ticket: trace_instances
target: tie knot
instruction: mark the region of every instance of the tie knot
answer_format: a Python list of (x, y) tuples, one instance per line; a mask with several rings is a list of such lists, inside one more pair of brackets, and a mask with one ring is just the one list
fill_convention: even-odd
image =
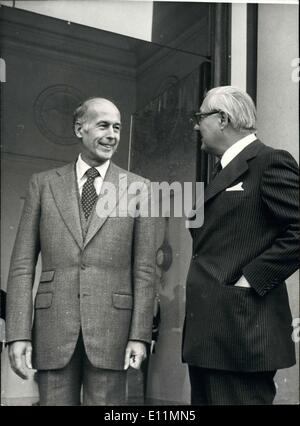
[(93, 180), (100, 175), (97, 169), (92, 167), (93, 168), (91, 168), (86, 171), (86, 176), (87, 174), (88, 179), (93, 179)]
[(217, 176), (217, 175), (222, 169), (221, 161), (218, 161), (215, 165), (212, 171), (211, 176), (212, 179)]
[(221, 161), (219, 161), (216, 163), (216, 167), (215, 165), (216, 169), (217, 173), (218, 173), (222, 170), (222, 166)]

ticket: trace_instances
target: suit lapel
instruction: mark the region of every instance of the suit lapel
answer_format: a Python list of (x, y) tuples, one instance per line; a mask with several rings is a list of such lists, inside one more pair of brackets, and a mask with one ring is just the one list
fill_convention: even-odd
[[(253, 158), (257, 156), (257, 155), (264, 145), (258, 140), (256, 140), (245, 148), (242, 152), (238, 155), (221, 171), (219, 173), (211, 183), (206, 187), (204, 197), (204, 203), (210, 200), (230, 185), (247, 171), (249, 167), (248, 165), (248, 161)], [(193, 232), (192, 234), (194, 241), (193, 252), (196, 252), (198, 247), (200, 243), (201, 235), (201, 231), (199, 232)], [(199, 205), (198, 203), (197, 208), (203, 208), (203, 204)], [(204, 225), (205, 223), (205, 216), (204, 218)]]
[(248, 162), (251, 158), (255, 157), (263, 145), (260, 141), (256, 140), (248, 146), (239, 154), (222, 170), (219, 173), (207, 186), (205, 190), (204, 199), (205, 204), (209, 200), (228, 187), (242, 175), (248, 170)]
[(123, 171), (111, 162), (106, 174), (97, 203), (93, 211), (90, 223), (84, 243), (84, 247), (88, 244), (95, 235), (101, 228), (109, 216), (114, 210), (118, 204), (121, 197), (125, 194), (127, 187), (126, 175)]
[(83, 247), (83, 240), (78, 201), (76, 176), (75, 169), (75, 164), (72, 163), (57, 170), (57, 176), (52, 180), (50, 184), (53, 195), (58, 209), (66, 226), (79, 246)]

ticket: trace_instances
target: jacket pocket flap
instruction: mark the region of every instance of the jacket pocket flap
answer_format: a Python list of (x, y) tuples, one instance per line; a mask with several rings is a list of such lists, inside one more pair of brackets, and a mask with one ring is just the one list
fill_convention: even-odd
[(55, 272), (54, 270), (50, 271), (42, 271), (40, 279), (40, 282), (47, 282), (52, 281), (54, 276)]
[(52, 292), (47, 292), (49, 293), (40, 293), (36, 295), (35, 304), (35, 308), (38, 309), (48, 308), (51, 306), (52, 302), (53, 294)]
[(132, 309), (133, 305), (133, 299), (132, 295), (128, 294), (120, 294), (114, 293), (113, 296), (113, 305), (115, 308), (122, 309)]

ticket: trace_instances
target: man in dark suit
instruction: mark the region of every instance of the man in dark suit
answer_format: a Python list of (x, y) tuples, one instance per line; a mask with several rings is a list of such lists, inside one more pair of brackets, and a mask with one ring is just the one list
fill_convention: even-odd
[[(81, 143), (82, 150), (76, 162), (32, 176), (12, 256), (8, 282), (7, 303), (7, 339), (11, 364), (14, 371), (23, 378), (27, 378), (33, 354), (33, 366), (37, 369), (41, 405), (79, 405), (81, 385), (83, 385), (83, 405), (108, 405), (123, 404), (125, 400), (126, 370), (129, 366), (139, 368), (146, 355), (146, 344), (151, 342), (155, 269), (154, 221), (149, 217), (137, 214), (141, 199), (148, 200), (149, 182), (142, 178), (118, 167), (110, 161), (119, 144), (121, 128), (121, 117), (118, 108), (107, 99), (95, 98), (86, 101), (76, 109), (74, 116), (74, 130)], [(42, 271), (35, 301), (33, 306), (32, 293), (36, 262), (41, 251)], [(128, 192), (132, 184), (140, 190), (140, 197), (135, 197), (133, 192)], [(125, 211), (128, 205), (135, 211)], [(35, 319), (32, 326), (32, 312)], [(121, 206), (122, 214), (117, 213)]]
[(233, 404), (272, 404), (275, 394), (274, 376), (277, 370), (295, 365), (295, 353), (292, 338), (292, 320), (285, 281), (299, 266), (298, 166), (290, 154), (283, 150), (275, 150), (263, 144), (256, 138), (256, 115), (254, 103), (246, 93), (229, 86), (214, 88), (208, 92), (196, 117), (195, 129), (201, 133), (203, 150), (216, 156), (221, 160), (217, 164), (219, 171), (206, 187), (204, 197), (204, 215), (203, 227), (191, 229), (193, 240), (193, 254), (187, 279), (186, 298), (186, 314), (183, 341), (183, 359), (189, 366), (192, 405)]

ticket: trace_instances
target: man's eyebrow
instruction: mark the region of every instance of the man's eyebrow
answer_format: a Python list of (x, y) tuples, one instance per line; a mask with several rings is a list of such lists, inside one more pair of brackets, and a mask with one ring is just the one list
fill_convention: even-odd
[(121, 126), (121, 122), (112, 122), (104, 120), (100, 120), (96, 123), (97, 125), (102, 124), (109, 125), (109, 124)]

